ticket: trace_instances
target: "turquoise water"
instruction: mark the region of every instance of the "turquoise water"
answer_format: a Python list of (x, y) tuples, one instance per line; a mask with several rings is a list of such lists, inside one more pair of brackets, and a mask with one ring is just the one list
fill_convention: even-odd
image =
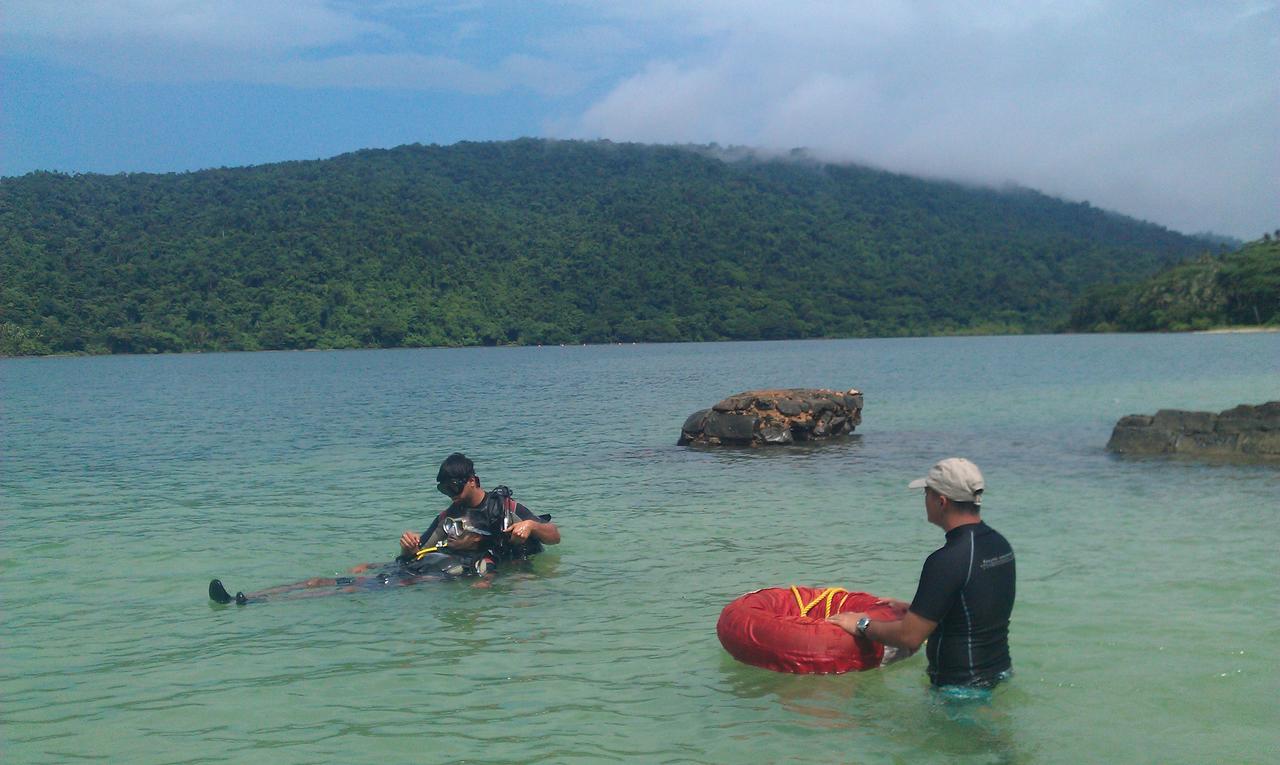
[[(1016, 337), (32, 359), (2, 361), (0, 748), (5, 763), (61, 763), (78, 760), (142, 763), (480, 762), (1266, 762), (1279, 750), (1280, 666), (1270, 650), (1280, 639), (1280, 470), (1274, 467), (1111, 457), (1102, 448), (1117, 417), (1164, 408), (1216, 409), (1280, 398), (1280, 334)], [(722, 605), (747, 590), (780, 584), (836, 585), (910, 599), (922, 559), (942, 541), (906, 482), (953, 453), (972, 457), (987, 473), (986, 517), (1018, 550), (1019, 592), (1010, 641), (1017, 675), (985, 706), (948, 705), (927, 690), (921, 656), (882, 671), (831, 677), (782, 676), (732, 662), (718, 645), (713, 628)], [(485, 485), (507, 483), (535, 511), (553, 513), (566, 539), (525, 574), (502, 576), (489, 591), (447, 582), (239, 608), (210, 605), (204, 591), (211, 576), (246, 591), (392, 557), (401, 531), (422, 528), (443, 505), (432, 481), (439, 461), (456, 448), (470, 454)], [(853, 439), (805, 449), (702, 451), (673, 446), (685, 415), (735, 391), (776, 386), (858, 387), (866, 393), (865, 421)]]

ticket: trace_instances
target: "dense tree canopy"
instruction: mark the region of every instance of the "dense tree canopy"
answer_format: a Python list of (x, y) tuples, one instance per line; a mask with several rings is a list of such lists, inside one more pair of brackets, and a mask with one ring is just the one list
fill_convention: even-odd
[(1092, 288), (1073, 306), (1068, 327), (1078, 331), (1172, 331), (1197, 330), (1236, 325), (1261, 325), (1280, 326), (1280, 230), (1274, 239), (1269, 235), (1234, 252), (1215, 257), (1209, 255), (1169, 268), (1142, 282)]
[(73, 175), (38, 173), (0, 180), (0, 354), (139, 352), (785, 338), (1047, 330), (1065, 321), (1071, 301), (1089, 286), (1139, 278), (1209, 249), (1207, 243), (1079, 203), (1068, 203), (1023, 189), (995, 191), (810, 160), (800, 155), (771, 160), (707, 148), (526, 140), (361, 151), (327, 160), (172, 174)]

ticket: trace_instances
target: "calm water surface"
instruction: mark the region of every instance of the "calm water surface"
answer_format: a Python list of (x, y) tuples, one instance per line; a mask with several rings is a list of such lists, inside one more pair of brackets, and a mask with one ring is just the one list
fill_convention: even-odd
[[(0, 360), (0, 604), (0, 755), (5, 763), (626, 762), (1270, 762), (1280, 748), (1280, 668), (1270, 647), (1280, 642), (1280, 469), (1109, 456), (1102, 447), (1119, 416), (1165, 408), (1216, 409), (1280, 398), (1280, 334), (1022, 337)], [(910, 599), (923, 557), (943, 541), (906, 482), (953, 453), (972, 457), (988, 475), (985, 516), (1018, 550), (1020, 583), (1010, 642), (1017, 676), (986, 707), (949, 707), (928, 691), (921, 656), (883, 671), (821, 678), (779, 675), (732, 662), (718, 645), (713, 624), (726, 602), (749, 589), (787, 584), (836, 585)], [(211, 576), (247, 591), (393, 556), (402, 530), (423, 528), (443, 504), (432, 483), (438, 462), (453, 449), (468, 452), (487, 486), (505, 482), (534, 510), (553, 513), (566, 538), (527, 573), (502, 576), (489, 591), (449, 582), (239, 608), (210, 605), (204, 590)], [(685, 415), (742, 389), (780, 386), (860, 387), (866, 394), (865, 422), (853, 439), (812, 449), (701, 451), (673, 446)]]

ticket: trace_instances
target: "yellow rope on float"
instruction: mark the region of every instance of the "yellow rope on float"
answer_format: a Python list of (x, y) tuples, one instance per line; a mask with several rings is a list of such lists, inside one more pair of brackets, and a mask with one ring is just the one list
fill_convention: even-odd
[(819, 593), (817, 597), (807, 604), (804, 601), (797, 586), (793, 585), (790, 588), (797, 601), (802, 617), (808, 616), (809, 611), (825, 600), (825, 618), (830, 618), (833, 611), (832, 605), (835, 595), (843, 592), (843, 596), (835, 609), (837, 613), (844, 606), (849, 594), (847, 590), (837, 587), (829, 587)]

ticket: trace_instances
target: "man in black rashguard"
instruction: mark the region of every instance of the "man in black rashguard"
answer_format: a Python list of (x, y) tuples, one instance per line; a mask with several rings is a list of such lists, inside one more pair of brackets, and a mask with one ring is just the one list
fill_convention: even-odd
[(928, 673), (934, 686), (990, 688), (1009, 676), (1012, 667), (1008, 647), (1008, 627), (1015, 596), (1015, 559), (1008, 541), (979, 518), (984, 479), (976, 465), (962, 458), (949, 458), (934, 465), (927, 476), (909, 484), (909, 488), (924, 488), (927, 519), (946, 531), (946, 544), (929, 556), (924, 565), (913, 602), (889, 601), (907, 612), (901, 621), (873, 621), (862, 613), (842, 613), (829, 619), (850, 633), (912, 652), (927, 638)]

